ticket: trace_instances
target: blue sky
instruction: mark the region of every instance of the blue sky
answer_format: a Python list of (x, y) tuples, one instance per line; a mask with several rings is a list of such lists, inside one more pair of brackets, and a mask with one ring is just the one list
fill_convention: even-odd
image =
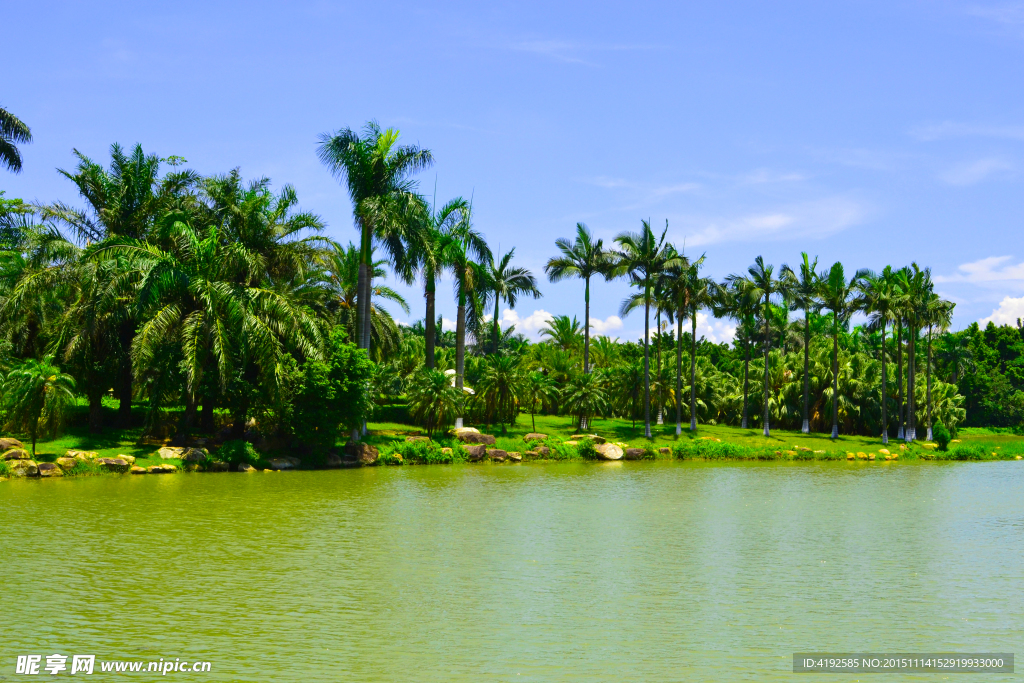
[[(292, 3), (22, 3), (5, 11), (6, 34), (0, 52), (7, 73), (0, 103), (30, 124), (36, 141), (24, 148), (24, 173), (0, 173), (0, 189), (31, 201), (78, 200), (54, 169), (73, 166), (72, 147), (103, 161), (111, 142), (136, 143), (162, 156), (181, 155), (200, 173), (223, 173), (237, 166), (246, 175), (295, 185), (303, 207), (325, 217), (331, 235), (344, 241), (355, 236), (347, 195), (314, 156), (317, 134), (376, 119), (433, 152), (438, 163), (420, 176), (423, 188), (440, 199), (473, 196), (477, 224), (496, 250), (515, 247), (517, 261), (540, 275), (557, 236), (570, 236), (579, 220), (607, 241), (648, 217), (691, 255), (707, 254), (707, 273), (719, 277), (742, 270), (760, 253), (771, 263), (797, 262), (801, 250), (852, 268), (918, 263), (932, 267), (940, 293), (957, 302), (955, 327), (995, 316), (998, 323), (1024, 316), (1024, 245), (1021, 234), (1024, 151), (1024, 3), (921, 2), (517, 3)], [(523, 301), (504, 317), (533, 337), (547, 313), (582, 314), (582, 285), (542, 283), (544, 299)], [(614, 318), (627, 289), (623, 283), (596, 283), (592, 310), (598, 332), (635, 339), (642, 333), (641, 317)], [(707, 319), (700, 328), (711, 339), (729, 338), (729, 323)], [(411, 321), (424, 315), (421, 291), (402, 287), (412, 307)], [(451, 296), (441, 296), (438, 309), (453, 320)]]

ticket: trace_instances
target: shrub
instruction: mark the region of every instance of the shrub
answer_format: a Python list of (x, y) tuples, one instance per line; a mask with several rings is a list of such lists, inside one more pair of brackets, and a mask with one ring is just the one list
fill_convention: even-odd
[(453, 444), (450, 452), (444, 453), (442, 444), (432, 441), (416, 441), (396, 444), (388, 453), (392, 455), (400, 455), (405, 463), (412, 464), (452, 464), (467, 461), (467, 454), (460, 444)]
[(599, 457), (593, 443), (590, 439), (584, 439), (577, 447), (577, 451), (578, 457), (587, 460), (597, 460)]
[(933, 426), (933, 439), (938, 445), (938, 449), (941, 451), (947, 451), (951, 436), (949, 432), (943, 423), (939, 422)]
[(9, 476), (11, 471), (6, 461), (0, 461), (0, 476)]
[(967, 460), (983, 460), (990, 459), (988, 452), (982, 445), (959, 445), (940, 456), (939, 459), (964, 461)]
[(572, 460), (580, 458), (580, 454), (577, 446), (572, 446), (562, 442), (552, 443), (548, 442), (550, 452), (548, 456), (549, 460)]
[(255, 466), (260, 460), (260, 456), (252, 444), (247, 441), (241, 440), (231, 440), (224, 443), (218, 451), (217, 455), (220, 460), (230, 463), (233, 467), (243, 463)]

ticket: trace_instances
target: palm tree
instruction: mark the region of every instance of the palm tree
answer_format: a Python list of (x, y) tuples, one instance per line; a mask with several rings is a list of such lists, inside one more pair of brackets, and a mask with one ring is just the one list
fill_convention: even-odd
[(22, 157), (15, 143), (30, 143), (32, 139), (31, 131), (27, 125), (4, 108), (0, 107), (0, 165), (6, 166), (8, 170), (18, 174), (22, 169)]
[(883, 444), (888, 444), (886, 345), (886, 325), (896, 317), (896, 293), (893, 283), (891, 266), (886, 266), (880, 275), (864, 270), (859, 284), (863, 309), (869, 316), (869, 331), (879, 330), (881, 334), (881, 410), (882, 438)]
[(542, 372), (536, 371), (528, 374), (525, 381), (524, 394), (530, 405), (532, 431), (536, 433), (535, 414), (538, 402), (542, 405), (553, 400), (557, 397), (557, 389), (553, 381)]
[(819, 279), (816, 270), (818, 266), (818, 257), (811, 261), (806, 252), (801, 252), (801, 260), (798, 274), (787, 265), (783, 266), (781, 275), (789, 281), (790, 305), (796, 310), (803, 310), (805, 314), (803, 332), (804, 367), (803, 372), (803, 407), (801, 432), (807, 435), (810, 431), (809, 416), (809, 356), (811, 332), (810, 327), (810, 316), (812, 309), (818, 310), (817, 290), (819, 285)]
[(833, 388), (832, 403), (833, 420), (831, 438), (838, 439), (839, 372), (838, 355), (840, 327), (858, 307), (858, 302), (854, 299), (859, 281), (865, 273), (859, 273), (847, 281), (842, 263), (837, 261), (827, 273), (820, 275), (819, 296), (822, 306), (832, 311), (833, 325), (833, 358), (832, 362)]
[(360, 233), (360, 252), (361, 258), (357, 289), (358, 347), (366, 349), (370, 347), (371, 249), (374, 239), (380, 242), (396, 271), (405, 271), (405, 250), (403, 239), (407, 238), (417, 212), (421, 207), (411, 175), (433, 164), (432, 152), (414, 145), (398, 145), (399, 132), (393, 129), (382, 130), (376, 121), (370, 121), (363, 127), (362, 136), (348, 128), (331, 133), (324, 133), (319, 137), (318, 156), (337, 178), (345, 183), (352, 202), (355, 221)]
[(584, 357), (584, 373), (590, 373), (589, 355), (590, 345), (589, 323), (590, 303), (590, 280), (595, 275), (607, 275), (609, 271), (609, 254), (603, 249), (603, 240), (599, 239), (595, 241), (587, 226), (582, 222), (576, 224), (577, 234), (575, 241), (571, 243), (567, 238), (558, 238), (555, 243), (562, 256), (552, 257), (544, 268), (551, 282), (558, 282), (565, 278), (572, 277), (583, 279), (585, 283)]
[(494, 353), (498, 354), (500, 333), (499, 318), (499, 308), (501, 300), (505, 300), (510, 309), (514, 309), (518, 297), (522, 295), (532, 295), (535, 300), (542, 296), (536, 285), (536, 279), (528, 269), (520, 267), (511, 267), (510, 263), (515, 253), (514, 248), (496, 261), (493, 256), (488, 261), (485, 268), (486, 282), (485, 286), (490, 296), (494, 296), (494, 312), (493, 325)]
[(752, 289), (746, 285), (744, 278), (736, 278), (718, 287), (718, 299), (713, 308), (716, 317), (727, 316), (737, 321), (736, 341), (742, 344), (744, 351), (744, 370), (742, 388), (741, 428), (745, 430), (748, 426), (749, 369), (752, 341), (756, 335), (756, 323), (755, 316), (758, 309), (758, 301), (751, 296)]
[(424, 294), (426, 302), (426, 312), (424, 321), (425, 343), (425, 364), (428, 369), (433, 369), (435, 364), (435, 355), (434, 348), (437, 335), (435, 302), (436, 294), (436, 281), (450, 265), (444, 259), (445, 235), (464, 219), (470, 205), (463, 198), (459, 197), (450, 201), (438, 210), (424, 211), (425, 219), (414, 234), (410, 247), (410, 259), (421, 272), (424, 283)]
[(40, 429), (52, 437), (62, 425), (68, 409), (74, 405), (75, 382), (70, 376), (65, 374), (55, 365), (53, 356), (47, 355), (42, 360), (28, 359), (10, 371), (3, 385), (3, 400), (9, 423), (16, 429), (27, 431), (31, 438), (33, 459), (36, 454), (36, 444)]
[(495, 355), (488, 356), (482, 377), (477, 384), (477, 395), (486, 405), (488, 414), (496, 414), (500, 425), (502, 434), (506, 434), (506, 418), (512, 420), (518, 411), (518, 400), (523, 380), (518, 359), (512, 356)]
[(558, 315), (545, 322), (545, 326), (540, 331), (540, 337), (548, 337), (555, 346), (565, 351), (571, 351), (577, 348), (580, 338), (584, 332), (574, 315), (571, 319), (565, 315)]
[(602, 413), (608, 408), (604, 390), (604, 380), (603, 375), (600, 371), (592, 374), (584, 373), (576, 374), (564, 390), (563, 403), (568, 410), (579, 418), (577, 425), (579, 429), (586, 429), (590, 418)]
[(650, 307), (653, 302), (652, 289), (657, 275), (665, 268), (675, 265), (677, 258), (672, 248), (666, 242), (667, 224), (659, 239), (653, 232), (649, 221), (642, 221), (641, 231), (635, 233), (629, 232), (622, 233), (615, 238), (618, 248), (614, 253), (614, 275), (627, 275), (631, 285), (641, 288), (642, 292), (626, 299), (620, 307), (620, 315), (625, 316), (642, 305), (644, 309), (644, 386), (645, 438), (652, 438), (650, 423), (650, 376), (649, 337)]
[[(475, 327), (480, 314), (482, 286), (485, 282), (485, 275), (481, 266), (472, 260), (473, 257), (485, 262), (491, 258), (491, 253), (482, 235), (472, 227), (471, 216), (471, 208), (462, 214), (461, 220), (453, 224), (442, 233), (441, 259), (453, 273), (456, 299), (458, 304), (456, 326), (456, 387), (461, 393), (464, 385), (464, 379), (467, 314), (472, 317), (469, 321)], [(456, 420), (456, 428), (463, 427), (463, 419), (460, 415)]]
[(753, 266), (748, 268), (748, 276), (730, 275), (726, 280), (742, 292), (744, 296), (760, 303), (762, 319), (764, 324), (764, 418), (763, 433), (765, 437), (770, 437), (769, 372), (769, 353), (771, 346), (770, 325), (772, 300), (787, 291), (787, 283), (774, 277), (774, 266), (764, 264), (763, 257), (758, 255)]
[(906, 324), (908, 334), (907, 353), (908, 358), (907, 389), (907, 424), (904, 434), (905, 441), (916, 441), (916, 345), (923, 319), (927, 316), (927, 300), (932, 288), (930, 269), (921, 269), (915, 262), (908, 267), (904, 267), (894, 276), (901, 294), (898, 299), (902, 317)]
[(932, 441), (932, 344), (933, 330), (936, 329), (940, 332), (946, 332), (952, 323), (952, 314), (956, 304), (941, 299), (938, 295), (930, 290), (930, 286), (923, 307), (922, 323), (928, 325), (926, 379), (927, 441)]
[(457, 416), (463, 412), (464, 396), (462, 390), (453, 386), (445, 373), (440, 370), (421, 368), (414, 377), (409, 390), (409, 403), (413, 418), (425, 425), (429, 436), (451, 422)]

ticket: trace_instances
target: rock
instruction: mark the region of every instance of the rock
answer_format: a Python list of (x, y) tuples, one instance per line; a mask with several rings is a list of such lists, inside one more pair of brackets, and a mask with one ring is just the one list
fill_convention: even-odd
[(791, 458), (795, 456), (796, 456), (797, 452), (793, 450), (787, 450), (788, 451), (785, 451), (786, 456), (787, 456)]
[(508, 459), (513, 462), (521, 462), (523, 459), (522, 455), (518, 452), (507, 452)]
[(121, 473), (129, 471), (130, 465), (125, 460), (118, 458), (97, 458), (95, 461), (101, 468), (107, 471)]
[(446, 455), (450, 455), (453, 453), (453, 449), (448, 447), (441, 448), (441, 452)]
[(72, 469), (79, 463), (78, 459), (71, 457), (60, 457), (55, 461), (57, 465), (63, 469), (64, 471), (68, 471)]
[(454, 428), (449, 431), (453, 435), (457, 435), (461, 432), (474, 433), (480, 433), (478, 429), (470, 427), (461, 427), (457, 428)]
[(130, 474), (147, 474), (147, 469), (143, 467), (133, 465), (130, 469)]
[(573, 440), (579, 441), (585, 439), (589, 439), (595, 444), (602, 444), (606, 443), (606, 439), (595, 434), (579, 434), (569, 437)]
[(156, 452), (161, 459), (180, 459), (192, 449), (190, 449), (183, 447), (178, 447), (166, 446), (161, 448)]
[(430, 441), (429, 437), (423, 436), (407, 436), (405, 440), (407, 443), (416, 442), (428, 442)]
[(346, 453), (353, 457), (360, 465), (372, 465), (376, 463), (379, 456), (378, 450), (374, 447), (363, 442), (349, 442), (345, 447)]
[(64, 474), (61, 468), (57, 464), (49, 462), (44, 462), (37, 465), (38, 476), (46, 478), (53, 477), (62, 477)]
[(124, 460), (130, 465), (135, 465), (136, 459), (134, 456), (122, 454), (118, 454), (116, 457)]
[(291, 458), (274, 458), (269, 460), (268, 462), (270, 469), (279, 470), (294, 469), (295, 467)]
[[(885, 455), (884, 458), (887, 462), (888, 461), (892, 460), (892, 456), (890, 455)], [(872, 455), (874, 455), (873, 453)]]
[(65, 455), (65, 457), (70, 457), (82, 461), (90, 461), (95, 459), (98, 457), (98, 453), (94, 452), (73, 450), (68, 450)]
[(659, 448), (659, 450), (660, 455), (667, 455), (665, 456), (671, 455), (672, 452), (670, 447), (663, 447)]
[(623, 450), (618, 445), (605, 443), (596, 445), (594, 449), (601, 460), (619, 460), (623, 458)]
[(546, 446), (538, 446), (535, 450), (540, 456), (545, 458), (550, 455), (550, 448)]
[(0, 456), (0, 460), (4, 460), (6, 461), (18, 459), (18, 460), (27, 459), (31, 459), (30, 454), (25, 449), (18, 447), (14, 447), (7, 450)]
[(527, 433), (524, 437), (524, 441), (528, 442), (533, 441), (543, 441), (547, 439), (548, 435), (540, 433)]
[(24, 449), (24, 444), (18, 439), (11, 437), (0, 438), (0, 452), (6, 451), (13, 448)]
[(466, 443), (490, 445), (494, 445), (497, 441), (493, 435), (483, 434), (477, 430), (470, 428), (465, 428), (456, 431), (455, 435), (461, 442)]
[(475, 462), (482, 460), (486, 455), (486, 446), (481, 444), (482, 445), (469, 445), (463, 446), (464, 450), (466, 451), (470, 461)]
[(855, 458), (855, 454), (851, 452), (848, 452), (846, 455), (847, 460), (854, 460)]
[(215, 461), (208, 466), (207, 471), (214, 472), (225, 472), (229, 471), (230, 465), (228, 462), (220, 461)]
[(343, 466), (343, 462), (341, 457), (335, 452), (329, 452), (326, 457), (324, 465), (328, 468), (339, 468)]
[(247, 463), (242, 463), (237, 466), (237, 472), (244, 472), (249, 473), (258, 471), (257, 469), (251, 465)]
[(888, 449), (884, 448), (880, 449), (879, 448), (879, 453), (885, 455), (891, 455), (891, 453)]
[(208, 458), (208, 452), (204, 449), (181, 449), (185, 451), (179, 458), (185, 463), (196, 463), (203, 464)]
[(563, 443), (568, 446), (578, 446), (578, 442), (574, 440), (570, 440)]
[(146, 468), (148, 473), (157, 474), (161, 474), (174, 473), (179, 469), (175, 466), (170, 464), (162, 464), (160, 465), (153, 465)]
[(28, 459), (21, 459), (17, 460), (11, 460), (7, 462), (12, 476), (17, 477), (33, 477), (38, 476), (38, 468), (35, 461)]
[(868, 457), (866, 453), (862, 452), (857, 452), (857, 457), (861, 459), (864, 459)]
[(501, 449), (486, 449), (486, 453), (489, 458), (494, 461), (500, 462), (504, 462), (508, 456), (507, 452)]
[(626, 460), (640, 460), (644, 458), (646, 454), (646, 450), (642, 448), (626, 448), (623, 457)]
[(1021, 454), (1020, 455), (1015, 456), (1016, 461), (1017, 460), (1021, 460), (1022, 458)]
[(869, 454), (868, 459), (873, 461), (875, 458), (876, 457), (874, 453), (870, 453), (872, 454)]

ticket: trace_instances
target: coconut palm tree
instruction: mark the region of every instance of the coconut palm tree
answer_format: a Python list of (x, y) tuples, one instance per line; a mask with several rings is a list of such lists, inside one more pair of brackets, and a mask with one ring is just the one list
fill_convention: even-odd
[(422, 205), (415, 193), (416, 184), (409, 176), (433, 163), (432, 152), (414, 145), (398, 145), (399, 131), (390, 128), (383, 131), (376, 121), (370, 121), (364, 127), (361, 135), (348, 128), (320, 135), (317, 152), (320, 159), (338, 179), (345, 183), (352, 203), (355, 222), (360, 232), (360, 267), (357, 290), (358, 347), (366, 349), (370, 346), (371, 248), (375, 239), (381, 245), (395, 269), (400, 272), (406, 269), (404, 240), (408, 238)]
[(571, 277), (583, 279), (585, 283), (585, 316), (583, 332), (584, 336), (584, 373), (590, 373), (589, 353), (590, 349), (589, 317), (590, 309), (590, 280), (595, 275), (607, 276), (609, 272), (609, 254), (605, 250), (601, 239), (595, 240), (586, 225), (582, 222), (576, 224), (577, 235), (574, 243), (565, 238), (558, 238), (555, 243), (562, 256), (552, 257), (544, 267), (549, 279), (553, 283)]
[(485, 288), (494, 299), (493, 335), (494, 345), (493, 352), (497, 355), (499, 348), (500, 327), (499, 322), (499, 307), (502, 300), (506, 302), (510, 309), (514, 309), (518, 297), (524, 295), (532, 295), (535, 300), (543, 296), (537, 288), (536, 279), (528, 269), (520, 267), (512, 267), (510, 264), (515, 252), (514, 248), (496, 260), (492, 255), (484, 267), (485, 277)]
[(487, 358), (482, 377), (476, 386), (478, 397), (485, 403), (487, 414), (497, 416), (503, 435), (507, 433), (506, 420), (512, 420), (518, 411), (519, 396), (522, 392), (523, 378), (518, 359), (512, 356), (505, 356), (494, 354)]
[(32, 136), (29, 127), (17, 117), (0, 106), (0, 164), (16, 174), (22, 170), (22, 158), (16, 144), (20, 143), (24, 144), (32, 142)]
[(425, 342), (425, 364), (428, 369), (433, 369), (435, 364), (435, 353), (434, 349), (437, 335), (435, 302), (436, 296), (436, 281), (450, 265), (444, 259), (445, 235), (464, 219), (469, 210), (469, 204), (465, 199), (458, 197), (447, 203), (439, 209), (426, 210), (420, 213), (425, 218), (413, 234), (409, 248), (411, 261), (420, 272), (423, 278), (426, 309), (424, 322)]
[(36, 444), (40, 429), (52, 437), (63, 424), (67, 411), (75, 402), (75, 381), (54, 364), (54, 356), (48, 355), (40, 360), (28, 359), (10, 371), (3, 384), (3, 400), (9, 423), (16, 429), (27, 431), (31, 439), (33, 459), (36, 454)]
[(869, 319), (868, 331), (878, 330), (881, 334), (881, 419), (883, 444), (888, 444), (887, 387), (886, 352), (886, 324), (896, 318), (896, 292), (893, 282), (891, 266), (887, 266), (879, 275), (869, 271), (864, 271), (858, 284), (863, 308)]
[(821, 274), (818, 293), (822, 307), (831, 311), (833, 322), (833, 357), (832, 364), (833, 386), (832, 406), (833, 420), (831, 438), (838, 439), (839, 375), (838, 357), (840, 326), (846, 322), (859, 305), (855, 298), (859, 282), (865, 274), (859, 273), (847, 280), (842, 262), (835, 262), (828, 272)]
[(763, 256), (757, 256), (753, 265), (749, 267), (747, 276), (731, 275), (726, 279), (728, 283), (742, 292), (743, 296), (758, 302), (763, 323), (764, 343), (764, 416), (763, 433), (765, 437), (770, 437), (770, 426), (769, 379), (770, 375), (769, 356), (771, 345), (771, 336), (770, 323), (772, 312), (773, 299), (780, 298), (787, 290), (787, 282), (774, 277), (774, 266), (764, 264)]
[(618, 247), (613, 254), (614, 264), (612, 272), (614, 276), (625, 275), (629, 280), (631, 285), (640, 288), (641, 292), (624, 300), (620, 308), (620, 315), (625, 316), (642, 305), (644, 310), (644, 389), (645, 435), (647, 439), (652, 437), (650, 425), (650, 367), (649, 336), (650, 309), (653, 302), (653, 287), (658, 274), (665, 268), (675, 265), (677, 257), (673, 249), (666, 243), (667, 225), (659, 238), (652, 230), (649, 221), (642, 221), (641, 230), (637, 232), (623, 232), (614, 239)]
[(751, 357), (751, 344), (756, 335), (756, 315), (759, 303), (752, 295), (752, 288), (748, 287), (742, 278), (736, 278), (718, 287), (718, 297), (713, 309), (715, 317), (729, 317), (737, 321), (736, 334), (736, 341), (742, 345), (744, 352), (744, 369), (742, 387), (741, 429), (748, 428), (749, 369)]
[(952, 323), (952, 317), (955, 304), (942, 299), (932, 291), (928, 291), (923, 302), (923, 310), (922, 323), (928, 326), (927, 341), (926, 390), (927, 431), (926, 436), (927, 441), (932, 441), (932, 345), (933, 331), (946, 332)]
[(530, 406), (532, 432), (536, 432), (535, 414), (538, 403), (542, 406), (557, 398), (557, 388), (554, 382), (541, 371), (533, 371), (526, 376), (524, 388), (524, 395)]
[(572, 378), (563, 393), (563, 405), (574, 415), (578, 417), (577, 428), (586, 429), (590, 418), (607, 411), (607, 402), (604, 387), (605, 381), (601, 371), (592, 374), (578, 373)]
[(463, 411), (464, 395), (461, 389), (453, 386), (445, 373), (440, 370), (433, 370), (423, 367), (414, 376), (408, 391), (409, 403), (413, 418), (427, 427), (428, 436), (432, 436), (437, 431), (441, 430)]
[(818, 258), (811, 260), (806, 252), (801, 252), (801, 260), (798, 273), (787, 265), (783, 266), (781, 275), (789, 281), (790, 304), (795, 310), (804, 310), (803, 341), (804, 359), (803, 380), (802, 433), (808, 434), (810, 430), (809, 419), (809, 356), (811, 335), (810, 318), (811, 311), (818, 309), (817, 291), (819, 286), (819, 281), (817, 272)]
[(579, 341), (584, 332), (574, 315), (571, 319), (565, 315), (558, 315), (545, 322), (539, 333), (541, 337), (548, 337), (556, 347), (565, 351), (573, 351), (578, 347)]

